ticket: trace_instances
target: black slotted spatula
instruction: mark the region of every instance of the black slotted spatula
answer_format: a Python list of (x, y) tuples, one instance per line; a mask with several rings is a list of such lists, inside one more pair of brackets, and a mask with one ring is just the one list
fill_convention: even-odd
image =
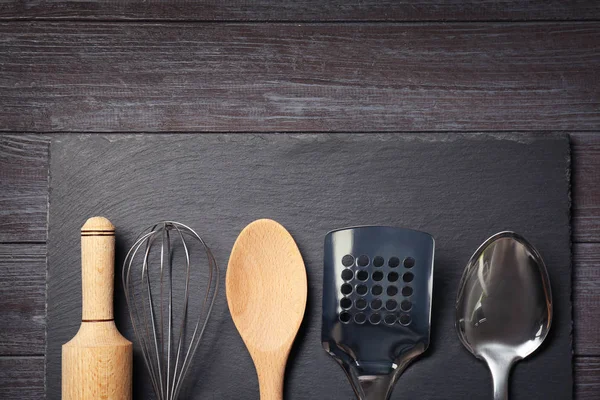
[(363, 226), (336, 230), (328, 233), (325, 238), (324, 263), (322, 338), (322, 346), (344, 369), (359, 400), (388, 400), (395, 382), (411, 361), (426, 350), (429, 344), (434, 250), (434, 238), (426, 233), (408, 229), (378, 226)]

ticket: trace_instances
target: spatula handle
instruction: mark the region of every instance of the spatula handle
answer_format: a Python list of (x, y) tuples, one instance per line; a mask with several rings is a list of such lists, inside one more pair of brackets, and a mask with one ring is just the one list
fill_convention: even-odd
[(89, 322), (111, 321), (114, 319), (113, 310), (114, 278), (115, 228), (109, 220), (103, 217), (94, 217), (87, 220), (81, 229), (82, 267), (82, 321)]

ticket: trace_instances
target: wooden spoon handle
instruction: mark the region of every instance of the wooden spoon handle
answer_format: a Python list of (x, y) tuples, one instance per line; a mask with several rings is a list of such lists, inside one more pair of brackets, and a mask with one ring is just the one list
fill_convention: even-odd
[(114, 266), (115, 228), (108, 219), (101, 217), (94, 217), (87, 220), (81, 229), (82, 269), (82, 322), (90, 322), (113, 321)]
[(286, 361), (287, 357), (283, 360), (275, 357), (261, 357), (260, 362), (256, 363), (259, 384), (260, 396), (260, 400), (283, 400), (284, 378)]

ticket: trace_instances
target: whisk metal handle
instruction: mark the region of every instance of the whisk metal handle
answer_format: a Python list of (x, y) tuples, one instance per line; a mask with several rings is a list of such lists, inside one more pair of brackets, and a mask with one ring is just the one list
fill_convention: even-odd
[(93, 217), (86, 222), (81, 229), (82, 267), (82, 321), (89, 322), (112, 321), (114, 317), (113, 310), (114, 276), (115, 230), (114, 225), (107, 219), (103, 217)]

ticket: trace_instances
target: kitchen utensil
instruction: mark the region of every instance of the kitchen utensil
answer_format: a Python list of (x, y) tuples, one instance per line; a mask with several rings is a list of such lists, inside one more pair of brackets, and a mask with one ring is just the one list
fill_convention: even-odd
[(284, 373), (288, 355), (303, 318), (307, 299), (307, 277), (303, 259), (293, 238), (283, 226), (272, 220), (262, 219), (253, 222), (244, 228), (238, 237), (232, 249), (226, 276), (226, 285), (227, 299), (232, 318), (253, 360), (258, 376), (261, 400), (279, 400), (283, 398)]
[(108, 219), (101, 217), (94, 217), (87, 220), (81, 229), (82, 293), (82, 320), (80, 328), (75, 337), (62, 347), (62, 400), (98, 399), (117, 400), (132, 399), (132, 344), (120, 334), (115, 325), (113, 310), (115, 228)]
[(325, 238), (323, 296), (322, 346), (344, 369), (358, 398), (362, 400), (385, 400), (389, 398), (395, 382), (411, 362), (429, 346), (434, 247), (434, 240), (429, 234), (407, 229), (377, 226), (365, 226), (337, 230), (328, 233)]
[(511, 368), (514, 363), (528, 356), (540, 346), (548, 334), (552, 320), (552, 298), (548, 274), (544, 263), (539, 253), (525, 238), (513, 232), (500, 232), (486, 240), (471, 257), (463, 274), (456, 304), (456, 328), (461, 342), (472, 354), (486, 362), (492, 375), (494, 400), (508, 400), (508, 381)]
[(123, 286), (135, 335), (141, 348), (143, 357), (153, 388), (158, 400), (176, 400), (182, 389), (184, 379), (189, 369), (206, 327), (217, 295), (220, 271), (210, 249), (199, 235), (189, 227), (178, 222), (163, 221), (142, 232), (126, 256), (122, 273)]

